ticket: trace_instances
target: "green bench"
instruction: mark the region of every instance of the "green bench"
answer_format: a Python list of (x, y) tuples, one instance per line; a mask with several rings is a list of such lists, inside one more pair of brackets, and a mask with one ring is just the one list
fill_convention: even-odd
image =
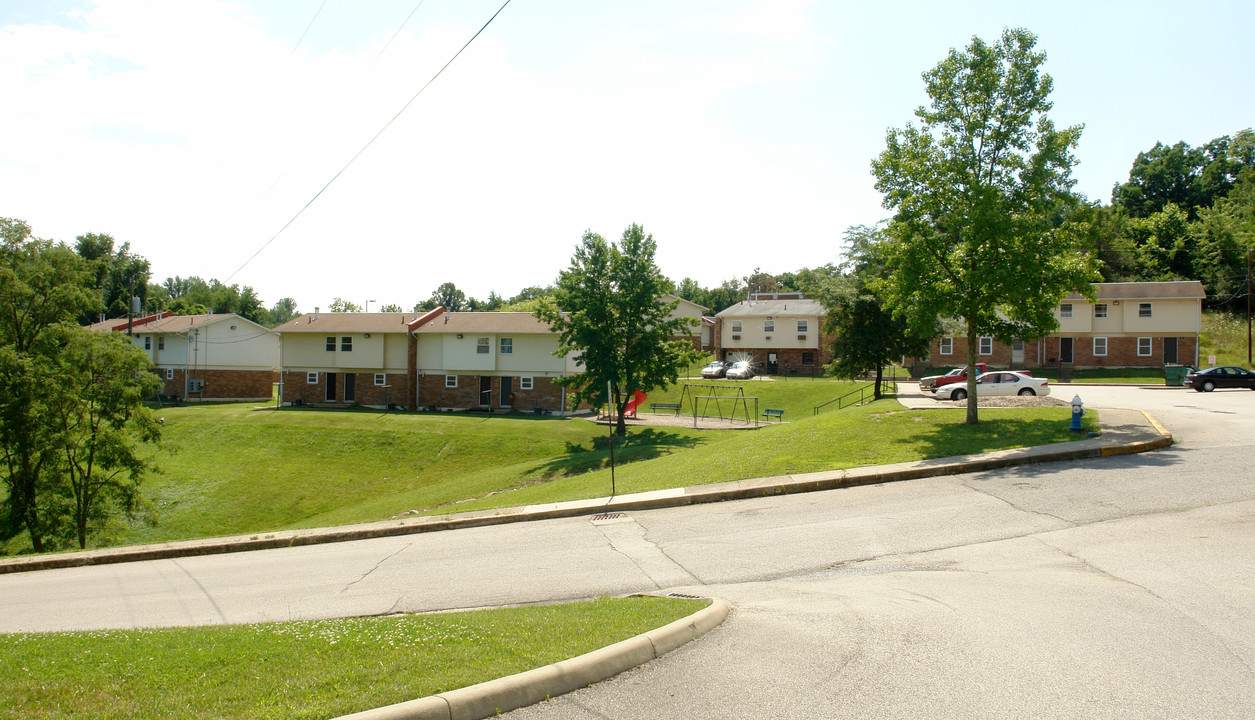
[(682, 404), (676, 403), (659, 403), (655, 402), (650, 404), (651, 413), (657, 413), (661, 410), (666, 410), (670, 411), (674, 414), (678, 414)]
[(768, 418), (768, 423), (773, 418), (777, 420), (782, 420), (784, 410), (780, 409), (773, 409), (767, 408), (762, 414), (762, 416)]

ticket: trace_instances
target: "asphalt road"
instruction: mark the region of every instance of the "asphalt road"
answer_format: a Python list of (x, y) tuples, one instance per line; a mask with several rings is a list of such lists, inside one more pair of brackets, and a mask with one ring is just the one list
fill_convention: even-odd
[[(624, 514), (619, 517), (568, 519), (283, 550), (26, 573), (0, 577), (0, 632), (60, 629), (256, 621), (543, 602), (645, 591), (663, 591), (723, 597), (735, 608), (723, 627), (656, 662), (597, 685), (509, 715), (516, 718), (1004, 717), (1245, 718), (1255, 716), (1255, 493), (1251, 480), (1255, 392), (1086, 388), (1080, 392), (1087, 406), (1147, 408), (1177, 437), (1178, 445), (1151, 453), (790, 496)], [(1055, 386), (1069, 400), (1074, 389)]]

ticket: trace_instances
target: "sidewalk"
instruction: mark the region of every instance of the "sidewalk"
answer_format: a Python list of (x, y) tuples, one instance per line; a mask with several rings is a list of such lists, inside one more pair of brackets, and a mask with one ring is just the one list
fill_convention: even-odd
[[(1171, 445), (1172, 435), (1147, 413), (1135, 410), (1103, 409), (1100, 415), (1101, 435), (1063, 443), (886, 465), (760, 478), (600, 498), (440, 516), (408, 518), (354, 525), (285, 531), (271, 533), (1, 559), (0, 574), (61, 568), (292, 547), (559, 518), (668, 507), (834, 489), (980, 471), (1027, 464), (1136, 453)], [(908, 408), (938, 408), (936, 401), (904, 386), (898, 400)]]

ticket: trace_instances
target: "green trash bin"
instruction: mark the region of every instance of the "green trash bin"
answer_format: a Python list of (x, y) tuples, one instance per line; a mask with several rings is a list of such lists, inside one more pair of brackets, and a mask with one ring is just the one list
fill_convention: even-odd
[(1182, 386), (1187, 370), (1185, 366), (1177, 364), (1167, 364), (1164, 366), (1165, 374), (1165, 385), (1170, 386)]

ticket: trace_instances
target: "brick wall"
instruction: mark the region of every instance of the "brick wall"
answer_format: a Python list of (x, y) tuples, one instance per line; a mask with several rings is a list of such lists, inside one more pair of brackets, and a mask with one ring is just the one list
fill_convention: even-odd
[[(1072, 366), (1078, 368), (1107, 367), (1161, 367), (1164, 363), (1164, 336), (1151, 336), (1151, 354), (1147, 356), (1138, 355), (1138, 337), (1107, 337), (1107, 355), (1094, 355), (1093, 336), (1072, 337), (1073, 351)], [(992, 368), (1030, 368), (1055, 366), (1060, 355), (1060, 336), (1050, 336), (1039, 341), (1025, 341), (1024, 362), (1012, 366), (1010, 346), (994, 341), (992, 355), (977, 355), (977, 361), (986, 363)], [(953, 342), (953, 354), (940, 355), (940, 339), (933, 339), (929, 358), (924, 359), (930, 367), (957, 367), (965, 364), (967, 360), (966, 338), (954, 337)], [(1193, 364), (1198, 340), (1193, 336), (1177, 337), (1177, 363), (1185, 365)]]
[(362, 405), (384, 407), (388, 402), (408, 408), (413, 403), (407, 373), (386, 373), (385, 378), (386, 387), (375, 385), (375, 373), (354, 373), (354, 398), (351, 403), (345, 400), (345, 377), (351, 373), (335, 373), (335, 400), (328, 402), (325, 397), (329, 373), (319, 371), (317, 383), (308, 383), (306, 371), (288, 371), (283, 374), (283, 403), (289, 403), (299, 400), (307, 404)]
[[(178, 397), (189, 401), (208, 400), (270, 400), (273, 393), (273, 385), (278, 379), (278, 372), (268, 371), (216, 370), (199, 370), (186, 371), (180, 368), (174, 369), (173, 378), (167, 380), (165, 368), (157, 368), (156, 372), (163, 381), (162, 395)], [(184, 382), (189, 379), (201, 379), (201, 392), (191, 392), (189, 385)]]
[[(494, 410), (509, 409), (529, 413), (535, 408), (557, 413), (563, 410), (563, 390), (550, 377), (532, 377), (533, 388), (529, 390), (521, 388), (521, 378), (513, 375), (511, 392), (514, 398), (503, 403), (502, 392), (502, 377), (490, 376), (491, 400), (490, 408)], [(445, 387), (445, 375), (425, 374), (419, 380), (419, 402), (421, 407), (480, 409), (480, 375), (459, 375), (456, 388)]]

